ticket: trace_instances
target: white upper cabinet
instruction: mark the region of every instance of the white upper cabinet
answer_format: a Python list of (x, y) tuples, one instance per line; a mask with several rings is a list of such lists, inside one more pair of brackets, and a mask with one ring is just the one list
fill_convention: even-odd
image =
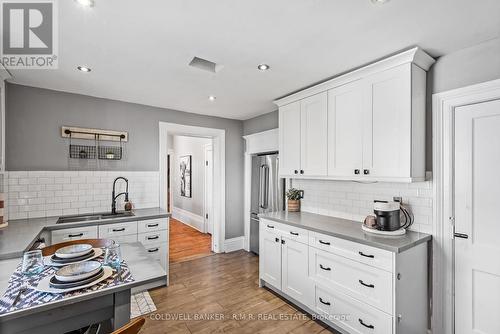
[(328, 175), (336, 177), (360, 175), (363, 158), (363, 120), (365, 116), (367, 104), (364, 98), (367, 94), (366, 86), (357, 81), (352, 83), (333, 89), (328, 92)]
[(296, 176), (300, 175), (315, 176), (327, 176), (327, 93), (324, 92), (284, 106), (280, 108), (279, 116), (280, 130), (280, 174), (284, 176)]
[(289, 175), (298, 174), (300, 167), (301, 121), (300, 102), (295, 102), (288, 105), (281, 107), (279, 113), (279, 134), (280, 138), (279, 141), (280, 161), (279, 170), (280, 174)]
[(327, 134), (328, 130), (327, 125), (327, 93), (325, 92), (301, 100), (301, 142), (300, 151), (301, 161), (299, 173), (303, 175), (320, 176), (327, 174)]
[[(283, 98), (275, 102), (280, 108), (280, 157), (282, 165), (280, 173), (283, 177), (317, 178), (347, 180), (405, 182), (421, 181), (425, 179), (425, 114), (426, 72), (435, 61), (419, 48), (415, 48)], [(300, 135), (296, 130), (300, 127)], [(300, 140), (300, 150), (297, 146)]]

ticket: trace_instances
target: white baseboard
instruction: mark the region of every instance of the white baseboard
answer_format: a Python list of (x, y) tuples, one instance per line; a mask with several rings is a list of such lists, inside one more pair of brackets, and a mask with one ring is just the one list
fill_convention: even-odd
[(178, 220), (183, 223), (190, 226), (203, 233), (203, 229), (204, 221), (203, 217), (195, 214), (193, 213), (177, 207), (173, 207), (172, 214), (172, 218)]
[(242, 237), (239, 237), (228, 239), (225, 240), (225, 251), (226, 253), (235, 251), (239, 250), (244, 249), (244, 246), (245, 240), (244, 236), (240, 236)]

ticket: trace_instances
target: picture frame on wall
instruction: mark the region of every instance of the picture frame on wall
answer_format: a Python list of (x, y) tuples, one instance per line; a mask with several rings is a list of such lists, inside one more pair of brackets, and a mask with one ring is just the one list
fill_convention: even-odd
[(192, 183), (191, 185), (192, 177), (192, 158), (191, 154), (186, 156), (181, 156), (179, 160), (180, 170), (180, 192), (181, 196), (191, 198), (192, 196)]

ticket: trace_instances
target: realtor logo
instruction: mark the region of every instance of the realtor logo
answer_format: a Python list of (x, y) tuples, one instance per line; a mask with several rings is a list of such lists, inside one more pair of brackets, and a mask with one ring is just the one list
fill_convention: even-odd
[(49, 0), (41, 1), (33, 0), (29, 2), (9, 0), (1, 0), (1, 18), (2, 22), (1, 27), (1, 63), (5, 68), (16, 69), (53, 69), (57, 68), (57, 43), (58, 39), (56, 2)]

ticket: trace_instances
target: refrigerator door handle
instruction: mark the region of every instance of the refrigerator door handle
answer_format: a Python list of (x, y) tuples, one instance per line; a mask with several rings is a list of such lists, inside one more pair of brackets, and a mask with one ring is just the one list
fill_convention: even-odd
[(259, 204), (260, 208), (264, 209), (268, 209), (269, 199), (269, 167), (266, 165), (262, 165), (260, 168), (260, 185)]

